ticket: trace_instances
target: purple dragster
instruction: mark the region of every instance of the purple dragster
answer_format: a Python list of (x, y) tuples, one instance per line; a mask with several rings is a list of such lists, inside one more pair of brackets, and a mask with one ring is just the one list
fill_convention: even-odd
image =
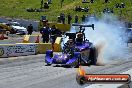
[(79, 26), (80, 30), (79, 32), (75, 33), (65, 33), (65, 36), (69, 36), (69, 39), (68, 40), (64, 45), (62, 49), (62, 52), (61, 53), (53, 54), (53, 51), (52, 50), (48, 50), (46, 51), (45, 62), (48, 64), (46, 65), (56, 64), (67, 65), (73, 67), (78, 67), (80, 65), (95, 65), (97, 61), (97, 54), (96, 49), (92, 43), (90, 42), (88, 41), (90, 40), (85, 39), (85, 35), (84, 30), (85, 32), (85, 27), (92, 27), (94, 30), (94, 24), (90, 25), (72, 24), (74, 25), (72, 26)]

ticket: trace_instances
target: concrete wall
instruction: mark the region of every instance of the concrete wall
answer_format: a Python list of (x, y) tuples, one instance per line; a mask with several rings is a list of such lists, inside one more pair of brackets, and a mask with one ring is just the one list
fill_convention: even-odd
[[(46, 50), (53, 50), (55, 52), (60, 52), (61, 50), (61, 37), (57, 37), (55, 44), (53, 45), (50, 43), (31, 43), (27, 38), (27, 43), (23, 43), (9, 44), (0, 44), (0, 57), (8, 57), (21, 56), (30, 55), (41, 54), (45, 54), (46, 52)], [(33, 38), (32, 42), (34, 40)]]
[(28, 55), (32, 55), (36, 54), (36, 49), (37, 45), (35, 44), (1, 44), (0, 47), (0, 57), (6, 57), (19, 56)]

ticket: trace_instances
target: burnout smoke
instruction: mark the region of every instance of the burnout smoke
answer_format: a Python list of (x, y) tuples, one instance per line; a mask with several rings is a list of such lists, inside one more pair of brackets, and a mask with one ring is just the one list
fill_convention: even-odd
[(125, 39), (126, 39), (124, 35), (125, 31), (125, 29), (123, 25), (124, 24), (119, 21), (118, 21), (117, 17), (106, 14), (102, 16), (102, 18), (97, 21), (92, 19), (87, 22), (84, 23), (87, 24), (92, 24), (92, 22), (95, 26), (95, 30), (92, 30), (92, 28), (85, 28), (86, 30), (85, 29), (86, 38), (95, 45), (98, 51), (98, 61), (99, 65), (101, 63), (106, 63), (113, 59), (118, 59), (122, 57), (125, 53), (124, 48), (125, 50), (126, 46)]

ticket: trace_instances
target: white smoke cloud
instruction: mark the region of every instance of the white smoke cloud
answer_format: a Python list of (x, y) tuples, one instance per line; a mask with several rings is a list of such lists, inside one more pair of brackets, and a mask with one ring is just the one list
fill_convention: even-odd
[(125, 53), (124, 49), (126, 48), (126, 44), (124, 38), (125, 36), (124, 35), (125, 31), (123, 23), (120, 22), (117, 18), (117, 17), (110, 15), (106, 14), (102, 16), (102, 18), (97, 21), (96, 20), (92, 21), (94, 20), (84, 23), (87, 24), (92, 24), (92, 22), (95, 26), (95, 30), (92, 30), (92, 28), (86, 28), (85, 32), (86, 36), (87, 39), (91, 42), (93, 42), (99, 50), (99, 57), (98, 59), (104, 62), (109, 62), (109, 60), (117, 58), (118, 59), (122, 57)]

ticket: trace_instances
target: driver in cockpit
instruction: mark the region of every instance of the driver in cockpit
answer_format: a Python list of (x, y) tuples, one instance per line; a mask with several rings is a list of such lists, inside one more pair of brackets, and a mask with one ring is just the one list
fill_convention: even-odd
[(69, 39), (67, 42), (67, 47), (69, 54), (73, 55), (74, 51), (74, 43), (73, 39)]
[(76, 42), (82, 43), (83, 41), (83, 33), (82, 32), (78, 32), (77, 35)]
[(67, 41), (68, 45), (69, 48), (73, 48), (74, 46), (74, 44), (73, 39), (70, 39)]
[(81, 43), (83, 42), (83, 40), (85, 28), (84, 28), (81, 26), (79, 27), (80, 31), (76, 33), (77, 39), (76, 37), (76, 42)]

